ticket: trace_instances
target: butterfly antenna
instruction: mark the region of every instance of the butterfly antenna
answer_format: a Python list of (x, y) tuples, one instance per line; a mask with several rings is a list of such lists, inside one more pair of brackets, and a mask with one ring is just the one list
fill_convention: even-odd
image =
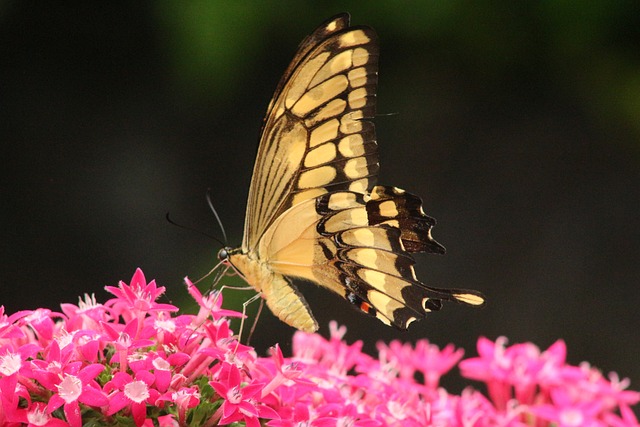
[(210, 187), (207, 191), (207, 193), (206, 198), (209, 206), (215, 217), (222, 232), (223, 237), (225, 242), (223, 245), (224, 247), (228, 246), (227, 243), (228, 241), (225, 229), (221, 220), (213, 204), (211, 196), (211, 191)]
[[(221, 241), (221, 240), (214, 236), (197, 229), (177, 223), (170, 217), (170, 213), (168, 211), (165, 217), (167, 221), (171, 224), (178, 227), (186, 230), (193, 231), (212, 239), (219, 243), (224, 247), (226, 243)], [(224, 236), (225, 238), (225, 242), (226, 240), (226, 236)]]

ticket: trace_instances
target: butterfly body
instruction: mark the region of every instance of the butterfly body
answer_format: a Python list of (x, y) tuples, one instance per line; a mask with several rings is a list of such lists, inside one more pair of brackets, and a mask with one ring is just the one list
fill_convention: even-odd
[(444, 253), (444, 248), (432, 239), (430, 231), (436, 221), (424, 214), (418, 197), (394, 187), (375, 186), (379, 165), (374, 126), (368, 119), (374, 117), (378, 50), (375, 32), (367, 27), (349, 27), (349, 15), (341, 14), (325, 22), (302, 42), (294, 59), (286, 71), (269, 106), (263, 128), (249, 194), (242, 247), (236, 249), (224, 248), (219, 255), (221, 260), (232, 267), (262, 295), (271, 311), (284, 322), (298, 329), (311, 332), (319, 328), (309, 306), (294, 284), (298, 280), (312, 282), (341, 296), (362, 311), (400, 329), (406, 329), (410, 323), (425, 316), (427, 312), (439, 309), (444, 299), (482, 306), (484, 298), (476, 291), (431, 288), (419, 282), (414, 273), (412, 252)]
[(261, 292), (270, 310), (282, 321), (297, 329), (308, 332), (314, 332), (319, 328), (307, 303), (297, 290), (283, 275), (276, 272), (266, 263), (262, 261), (253, 254), (242, 254), (239, 248), (230, 250), (223, 249), (224, 254), (219, 257), (234, 267), (242, 276), (257, 292)]

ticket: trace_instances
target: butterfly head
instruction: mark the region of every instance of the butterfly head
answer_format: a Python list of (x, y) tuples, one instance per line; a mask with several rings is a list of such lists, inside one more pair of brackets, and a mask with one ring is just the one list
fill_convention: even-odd
[(232, 248), (227, 246), (220, 249), (217, 256), (218, 256), (219, 261), (227, 265), (232, 265), (232, 258), (236, 255), (242, 254), (242, 248)]
[(229, 258), (232, 251), (233, 251), (232, 248), (228, 247), (224, 247), (220, 249), (218, 253), (218, 260), (227, 265), (231, 262), (230, 261)]

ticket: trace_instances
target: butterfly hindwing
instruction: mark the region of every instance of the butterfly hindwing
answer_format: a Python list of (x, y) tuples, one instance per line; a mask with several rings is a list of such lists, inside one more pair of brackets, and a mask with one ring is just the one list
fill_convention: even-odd
[(423, 252), (445, 254), (445, 248), (433, 239), (431, 235), (431, 229), (436, 223), (435, 219), (426, 215), (422, 208), (422, 202), (420, 198), (396, 187), (382, 186), (376, 186), (372, 190), (366, 205), (368, 216), (372, 225), (381, 224), (390, 224), (401, 230), (401, 237), (404, 248), (409, 252)]
[[(324, 195), (317, 199), (316, 208), (322, 217), (318, 224), (318, 233), (336, 244), (328, 263), (339, 271), (339, 281), (344, 284), (344, 297), (361, 310), (401, 329), (406, 329), (412, 321), (425, 317), (427, 312), (439, 310), (443, 300), (463, 302), (473, 305), (481, 305), (484, 301), (483, 297), (475, 291), (454, 289), (441, 289), (429, 287), (418, 281), (413, 266), (415, 262), (410, 252), (432, 252), (434, 248), (443, 248), (431, 238), (430, 230), (434, 220), (424, 214), (419, 197), (396, 188), (375, 186), (370, 195), (353, 194), (354, 203), (343, 193)], [(414, 233), (419, 227), (423, 232), (419, 239), (415, 238)], [(381, 207), (380, 200), (395, 204)], [(408, 241), (410, 249), (404, 248)]]

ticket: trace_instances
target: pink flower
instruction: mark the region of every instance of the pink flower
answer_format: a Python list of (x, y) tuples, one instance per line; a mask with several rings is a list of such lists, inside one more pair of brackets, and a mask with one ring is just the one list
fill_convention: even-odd
[(429, 389), (434, 390), (438, 387), (439, 381), (441, 377), (452, 369), (460, 360), (463, 356), (464, 350), (456, 349), (451, 343), (441, 350), (435, 345), (430, 344), (428, 340), (423, 339), (416, 342), (415, 349), (412, 348), (410, 344), (403, 344), (398, 341), (392, 341), (388, 346), (383, 343), (378, 343), (378, 348), (381, 358), (394, 364), (397, 368), (401, 377), (406, 378), (412, 378), (416, 371), (422, 373), (426, 385)]
[(381, 421), (371, 418), (369, 414), (361, 413), (356, 406), (349, 404), (345, 405), (326, 405), (318, 410), (318, 419), (315, 420), (314, 425), (321, 427), (381, 427), (384, 425)]
[(235, 365), (224, 363), (219, 375), (218, 380), (211, 381), (209, 383), (224, 401), (216, 413), (213, 418), (218, 419), (221, 425), (229, 424), (236, 421), (242, 420), (246, 423), (247, 427), (259, 427), (260, 423), (258, 417), (271, 419), (278, 418), (278, 414), (272, 409), (266, 406), (258, 404), (254, 398), (259, 394), (263, 387), (263, 384), (255, 383), (250, 383), (243, 386), (242, 377), (240, 371)]
[(34, 360), (31, 363), (33, 372), (30, 376), (49, 390), (55, 390), (57, 385), (60, 380), (60, 376), (65, 373), (76, 373), (79, 369), (82, 363), (73, 360), (73, 350), (68, 346), (61, 350), (57, 341), (53, 341), (45, 350), (45, 358)]
[(47, 408), (49, 413), (64, 405), (64, 410), (65, 416), (69, 424), (73, 427), (82, 427), (79, 402), (89, 406), (98, 407), (106, 406), (109, 402), (106, 396), (94, 380), (105, 368), (103, 365), (93, 364), (85, 367), (73, 375), (69, 373), (61, 375), (59, 383), (56, 385), (57, 393), (51, 396)]
[(153, 337), (160, 344), (166, 346), (176, 346), (181, 338), (180, 334), (186, 332), (187, 328), (193, 323), (193, 316), (189, 315), (180, 315), (175, 317), (171, 317), (171, 312), (159, 311), (151, 313), (150, 317), (146, 318), (140, 333), (142, 337)]
[(28, 312), (17, 313), (11, 316), (5, 315), (4, 310), (5, 310), (4, 306), (0, 306), (0, 340), (14, 340), (25, 337), (25, 334), (13, 323), (28, 314)]
[(178, 408), (178, 421), (180, 425), (186, 425), (186, 416), (187, 410), (196, 407), (200, 402), (201, 396), (197, 389), (193, 387), (189, 388), (182, 388), (177, 391), (167, 393), (159, 397), (158, 401), (172, 402), (176, 404)]
[(330, 324), (330, 340), (326, 340), (318, 334), (309, 334), (298, 331), (294, 334), (293, 343), (293, 351), (295, 357), (307, 363), (320, 363), (334, 374), (341, 375), (347, 372), (361, 362), (362, 358), (368, 358), (361, 351), (363, 344), (360, 340), (351, 345), (349, 345), (341, 339), (346, 332), (346, 328), (337, 326), (337, 323), (332, 321)]
[(119, 411), (128, 409), (133, 417), (135, 424), (139, 427), (144, 424), (146, 416), (146, 404), (154, 405), (159, 396), (159, 392), (151, 387), (153, 380), (153, 375), (145, 371), (141, 371), (136, 374), (135, 379), (128, 374), (123, 372), (119, 372), (114, 375), (112, 380), (107, 383), (104, 388), (105, 392), (109, 393), (109, 406), (107, 414), (112, 415)]
[(129, 313), (140, 319), (152, 311), (166, 311), (173, 312), (178, 311), (178, 308), (169, 304), (162, 304), (155, 302), (165, 291), (165, 287), (157, 287), (155, 281), (153, 280), (147, 284), (145, 277), (141, 269), (137, 269), (128, 285), (122, 281), (119, 283), (119, 287), (106, 286), (105, 290), (116, 296), (117, 298), (109, 300), (105, 305), (112, 308), (115, 316), (122, 315), (128, 322), (132, 317)]
[(19, 421), (21, 423), (16, 425), (25, 425), (29, 427), (69, 427), (69, 424), (60, 419), (52, 417), (47, 410), (45, 404), (41, 402), (35, 402), (30, 408), (19, 411), (15, 421)]
[(11, 400), (14, 398), (13, 394), (18, 383), (19, 376), (26, 376), (28, 377), (32, 375), (32, 365), (27, 362), (27, 360), (35, 357), (40, 350), (38, 346), (30, 344), (26, 344), (15, 350), (12, 349), (8, 346), (0, 349), (0, 391)]
[(613, 413), (609, 413), (605, 414), (605, 421), (613, 427), (640, 427), (640, 424), (637, 419), (634, 413), (629, 406), (625, 405), (621, 405), (620, 409), (621, 417)]
[(506, 348), (506, 338), (500, 336), (494, 343), (482, 336), (478, 341), (477, 348), (480, 357), (465, 360), (460, 363), (460, 369), (463, 376), (468, 378), (482, 381), (487, 384), (489, 395), (497, 408), (502, 410), (506, 409), (508, 401), (514, 396), (519, 402), (526, 404), (534, 403), (537, 384), (541, 384), (546, 389), (547, 384), (558, 378), (566, 353), (564, 342), (558, 341), (545, 352), (541, 354), (537, 346), (530, 343), (517, 344)]
[(45, 345), (49, 343), (53, 336), (55, 327), (55, 324), (52, 318), (61, 316), (61, 314), (53, 312), (48, 309), (37, 309), (22, 317), (19, 323), (29, 328), (35, 332), (41, 345)]
[[(584, 426), (639, 427), (633, 409), (640, 399), (639, 392), (628, 390), (629, 381), (611, 373), (607, 377), (585, 362), (577, 366), (566, 363), (566, 344), (559, 340), (543, 352), (532, 343), (508, 345), (505, 337), (494, 342), (480, 337), (477, 356), (459, 362), (464, 352), (450, 344), (441, 349), (424, 339), (412, 345), (397, 341), (379, 345), (376, 357), (362, 352), (363, 342), (345, 342), (346, 328), (330, 323), (330, 338), (298, 332), (293, 337), (293, 356), (287, 357), (276, 343), (269, 356), (261, 357), (252, 347), (238, 343), (229, 320), (242, 315), (223, 309), (221, 292), (203, 296), (187, 278), (188, 291), (199, 305), (198, 315), (176, 314), (173, 306), (156, 302), (165, 289), (147, 281), (138, 269), (129, 284), (109, 289), (116, 296), (103, 305), (90, 296), (76, 305), (63, 304), (63, 315), (46, 310), (23, 311), (7, 317), (0, 306), (0, 423), (1, 427), (111, 425), (130, 417), (137, 427), (202, 425), (208, 427), (233, 423), (256, 427), (267, 424), (271, 427), (420, 427), (424, 426), (481, 427), (557, 427)], [(458, 361), (464, 377), (487, 383), (488, 397), (468, 386), (461, 394), (449, 393), (440, 382)]]
[(102, 322), (107, 322), (108, 320), (106, 307), (103, 305), (96, 302), (95, 295), (84, 294), (84, 301), (80, 298), (77, 306), (72, 304), (61, 304), (62, 311), (67, 317), (66, 325), (69, 330), (98, 329), (98, 325)]
[(307, 403), (299, 402), (294, 402), (292, 406), (283, 408), (279, 411), (280, 418), (271, 420), (266, 424), (272, 427), (298, 427), (316, 425), (316, 423), (312, 422), (312, 418), (310, 414), (310, 407)]
[(110, 338), (117, 351), (116, 355), (114, 357), (118, 356), (117, 359), (120, 364), (120, 371), (126, 371), (128, 361), (127, 360), (130, 351), (140, 348), (153, 345), (153, 341), (148, 339), (141, 339), (137, 337), (140, 330), (139, 326), (139, 320), (135, 318), (127, 323), (122, 329), (122, 325), (118, 325), (122, 330), (120, 332), (110, 324), (106, 323), (102, 323), (102, 327), (106, 336)]
[[(98, 331), (92, 330), (77, 330), (73, 335), (73, 344), (75, 347), (75, 352), (88, 363), (95, 363), (100, 361), (102, 354), (99, 353), (104, 348), (104, 343), (102, 340), (102, 336)], [(99, 329), (101, 328), (97, 327), (95, 328)]]
[[(304, 378), (302, 378), (304, 371), (301, 364), (297, 362), (286, 363), (282, 353), (277, 343), (271, 350), (272, 359), (274, 363), (274, 369), (265, 372), (271, 379), (268, 384), (263, 387), (261, 395), (263, 398), (273, 391), (282, 384), (298, 384), (301, 386), (315, 386), (314, 382)], [(258, 365), (258, 370), (265, 366), (266, 364)]]
[(214, 290), (204, 297), (199, 289), (192, 283), (188, 277), (184, 277), (184, 281), (189, 293), (199, 305), (200, 309), (195, 322), (204, 322), (207, 317), (211, 315), (214, 320), (217, 320), (223, 317), (231, 318), (236, 317), (242, 317), (242, 314), (231, 310), (222, 309), (222, 304), (223, 300), (221, 292)]
[(559, 427), (603, 427), (607, 425), (597, 418), (602, 406), (601, 401), (597, 401), (576, 402), (571, 399), (564, 389), (555, 389), (551, 391), (552, 404), (546, 404), (530, 408), (537, 417), (553, 422)]

